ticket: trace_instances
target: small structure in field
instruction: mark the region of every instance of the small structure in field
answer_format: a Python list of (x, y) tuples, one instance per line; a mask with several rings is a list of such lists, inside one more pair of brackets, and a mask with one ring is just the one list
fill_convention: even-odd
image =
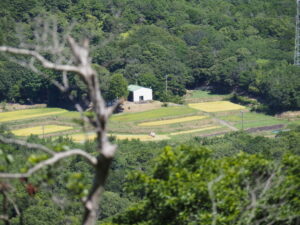
[(128, 100), (130, 101), (137, 102), (141, 102), (153, 100), (152, 89), (150, 88), (143, 87), (136, 85), (129, 85), (128, 87), (129, 95)]

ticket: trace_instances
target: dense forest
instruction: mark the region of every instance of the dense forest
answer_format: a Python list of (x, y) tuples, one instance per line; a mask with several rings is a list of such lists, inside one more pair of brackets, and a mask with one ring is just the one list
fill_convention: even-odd
[[(299, 68), (293, 65), (294, 35), (296, 4), (294, 0), (281, 1), (277, 0), (201, 0), (149, 0), (145, 1), (133, 0), (75, 0), (63, 1), (57, 0), (49, 1), (27, 0), (3, 0), (0, 4), (0, 44), (17, 45), (23, 36), (27, 41), (34, 37), (30, 36), (32, 20), (39, 15), (55, 17), (62, 32), (75, 21), (72, 34), (79, 40), (86, 36), (90, 39), (93, 55), (93, 62), (101, 77), (103, 95), (109, 100), (117, 95), (108, 88), (112, 86), (112, 75), (117, 74), (126, 78), (127, 82), (153, 88), (156, 99), (164, 101), (178, 101), (178, 96), (185, 95), (186, 89), (203, 88), (220, 93), (234, 93), (258, 99), (262, 103), (257, 110), (279, 111), (300, 108), (300, 83)], [(51, 106), (66, 105), (53, 86), (43, 79), (9, 61), (2, 56), (0, 60), (0, 101), (31, 103), (43, 102)], [(74, 85), (79, 81), (73, 80), (74, 96), (82, 96), (86, 90)], [(165, 80), (168, 80), (168, 92), (165, 92)]]

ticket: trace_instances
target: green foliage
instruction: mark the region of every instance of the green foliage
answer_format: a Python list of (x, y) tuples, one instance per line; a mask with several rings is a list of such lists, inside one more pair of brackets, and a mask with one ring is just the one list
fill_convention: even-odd
[[(155, 98), (161, 100), (166, 98), (164, 91), (166, 76), (172, 74), (168, 79), (170, 96), (182, 96), (187, 88), (196, 88), (202, 86), (209, 86), (215, 91), (221, 93), (229, 93), (233, 91), (246, 96), (256, 97), (259, 101), (267, 106), (257, 104), (254, 109), (276, 111), (299, 108), (297, 90), (299, 89), (298, 70), (292, 68), (294, 44), (294, 31), (295, 1), (289, 0), (280, 2), (273, 0), (267, 2), (255, 0), (247, 1), (227, 1), (223, 0), (213, 1), (192, 1), (184, 0), (164, 1), (160, 0), (150, 1), (129, 0), (119, 1), (68, 1), (56, 0), (51, 2), (31, 0), (26, 2), (19, 0), (10, 1), (5, 0), (0, 3), (0, 27), (1, 31), (0, 42), (4, 44), (15, 45), (19, 42), (14, 30), (16, 25), (24, 28), (24, 35), (31, 41), (30, 29), (34, 16), (42, 13), (55, 16), (58, 21), (60, 33), (74, 19), (78, 22), (72, 33), (75, 38), (82, 39), (84, 35), (90, 39), (94, 67), (99, 73), (100, 86), (107, 100), (111, 100), (121, 94), (110, 90), (111, 74), (123, 74), (128, 83), (134, 83), (153, 88)], [(0, 58), (0, 101), (20, 102), (25, 103), (46, 102), (51, 106), (70, 105), (67, 99), (61, 97), (52, 85), (48, 85), (41, 79)], [(77, 100), (86, 94), (81, 81), (70, 78), (73, 97)], [(50, 76), (59, 79), (58, 75), (45, 71)], [(178, 101), (177, 97), (169, 97), (170, 101)], [(107, 44), (101, 45), (107, 39), (111, 41)], [(282, 65), (279, 61), (286, 61), (287, 65)], [(288, 75), (283, 75), (286, 70)]]
[[(144, 197), (142, 201), (131, 207), (124, 213), (116, 217), (113, 222), (117, 224), (209, 224), (213, 223), (220, 224), (252, 224), (258, 221), (272, 222), (276, 224), (293, 224), (297, 221), (290, 216), (298, 217), (300, 207), (299, 194), (297, 190), (299, 186), (299, 173), (295, 172), (300, 168), (297, 162), (299, 156), (287, 154), (279, 164), (262, 156), (253, 154), (239, 153), (231, 157), (215, 159), (211, 156), (212, 152), (202, 147), (188, 147), (182, 146), (176, 149), (167, 146), (159, 158), (154, 169), (151, 174), (147, 174), (139, 172), (132, 173), (128, 178), (127, 189), (139, 196)], [(250, 200), (255, 194), (256, 202)], [(282, 200), (285, 204), (276, 204)]]
[(111, 101), (124, 97), (126, 99), (129, 93), (127, 87), (128, 87), (128, 83), (126, 79), (124, 78), (122, 74), (114, 74), (111, 78), (111, 79), (108, 85), (109, 85), (109, 88), (107, 92), (107, 99)]

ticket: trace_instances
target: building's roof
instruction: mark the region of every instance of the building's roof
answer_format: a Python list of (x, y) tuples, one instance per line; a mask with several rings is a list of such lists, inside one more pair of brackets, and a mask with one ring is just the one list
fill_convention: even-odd
[[(129, 85), (128, 87), (128, 91), (129, 91), (133, 92), (138, 90), (142, 88), (146, 88), (141, 86), (135, 85)], [(147, 88), (145, 89), (149, 89), (151, 88)]]

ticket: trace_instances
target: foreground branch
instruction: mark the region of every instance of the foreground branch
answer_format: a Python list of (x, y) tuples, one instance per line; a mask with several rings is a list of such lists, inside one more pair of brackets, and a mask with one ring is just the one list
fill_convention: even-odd
[(34, 167), (30, 169), (25, 173), (0, 173), (0, 178), (11, 179), (23, 178), (27, 178), (31, 176), (33, 174), (37, 172), (47, 166), (52, 165), (61, 160), (68, 157), (76, 155), (79, 155), (83, 157), (88, 160), (88, 162), (94, 166), (96, 165), (98, 160), (94, 157), (84, 151), (83, 151), (79, 149), (75, 149), (73, 150), (67, 151), (65, 152), (57, 153), (52, 157), (35, 165)]
[(18, 145), (31, 149), (40, 150), (51, 155), (55, 155), (56, 153), (50, 149), (43, 145), (33, 143), (29, 143), (25, 141), (21, 140), (15, 139), (6, 138), (0, 135), (0, 142), (7, 144), (14, 144)]
[(60, 65), (52, 62), (43, 57), (41, 54), (36, 51), (34, 51), (26, 49), (21, 49), (12, 47), (4, 46), (0, 46), (0, 51), (14, 54), (31, 56), (35, 58), (42, 64), (44, 68), (51, 69), (59, 71), (75, 72), (77, 73), (79, 72), (78, 67), (70, 65)]
[[(25, 173), (0, 173), (0, 178), (26, 178), (45, 167), (54, 164), (58, 161), (73, 155), (80, 155), (95, 167), (94, 174), (93, 185), (84, 203), (85, 212), (83, 216), (83, 220), (82, 224), (87, 225), (93, 225), (97, 222), (100, 197), (104, 190), (105, 182), (107, 178), (109, 169), (117, 148), (114, 144), (110, 143), (107, 131), (107, 127), (108, 119), (121, 102), (117, 102), (113, 107), (106, 107), (106, 103), (101, 94), (99, 82), (97, 73), (92, 67), (89, 55), (89, 41), (85, 39), (82, 45), (78, 44), (71, 36), (65, 37), (70, 47), (70, 60), (64, 64), (59, 60), (52, 62), (47, 59), (40, 53), (41, 49), (46, 49), (50, 54), (57, 52), (63, 54), (61, 49), (54, 49), (59, 47), (56, 25), (54, 23), (52, 34), (47, 36), (52, 38), (54, 50), (50, 50), (51, 45), (41, 48), (38, 44), (43, 42), (39, 42), (40, 37), (38, 32), (36, 36), (37, 40), (37, 46), (32, 47), (34, 50), (4, 46), (0, 46), (0, 52), (6, 52), (14, 54), (28, 56), (31, 63), (21, 64), (22, 66), (26, 66), (37, 73), (41, 75), (40, 71), (35, 67), (34, 63), (36, 59), (44, 68), (63, 72), (63, 86), (53, 81), (52, 82), (64, 93), (69, 87), (66, 72), (75, 72), (79, 78), (83, 81), (87, 88), (88, 95), (92, 106), (93, 116), (87, 117), (83, 115), (81, 107), (75, 103), (76, 108), (80, 111), (83, 116), (84, 121), (89, 123), (94, 129), (97, 135), (96, 140), (97, 144), (96, 151), (98, 154), (97, 158), (81, 150), (77, 149), (59, 153), (55, 153), (50, 149), (41, 146), (20, 141), (2, 138), (2, 142), (10, 144), (17, 144), (35, 149), (39, 149), (52, 155), (52, 157), (44, 161), (37, 164)], [(45, 33), (49, 32), (49, 29), (45, 29)], [(45, 24), (44, 28), (48, 28)]]

